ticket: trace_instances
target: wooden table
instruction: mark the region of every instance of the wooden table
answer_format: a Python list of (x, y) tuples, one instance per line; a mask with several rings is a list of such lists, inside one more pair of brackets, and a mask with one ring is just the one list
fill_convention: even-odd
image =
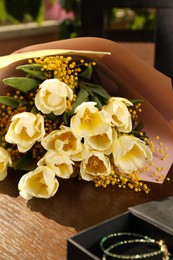
[[(56, 195), (52, 198), (47, 200), (41, 199), (33, 199), (27, 202), (18, 195), (17, 185), (21, 176), (20, 172), (11, 171), (6, 179), (0, 183), (0, 259), (40, 259), (49, 259), (64, 260), (67, 256), (67, 239), (78, 232), (107, 219), (127, 211), (128, 207), (154, 200), (160, 200), (173, 195), (173, 177), (169, 182), (165, 181), (163, 185), (157, 184), (149, 184), (151, 190), (149, 194), (141, 193), (136, 193), (128, 189), (118, 189), (112, 186), (106, 189), (99, 188), (95, 188), (93, 184), (75, 179), (60, 181), (60, 187)], [(173, 166), (167, 175), (171, 178), (173, 174)]]

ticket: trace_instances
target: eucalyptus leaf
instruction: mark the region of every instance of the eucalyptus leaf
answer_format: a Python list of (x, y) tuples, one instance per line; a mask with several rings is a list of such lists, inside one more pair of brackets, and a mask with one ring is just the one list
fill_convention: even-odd
[(17, 100), (12, 97), (4, 96), (0, 96), (0, 103), (8, 106), (14, 107), (18, 107), (19, 103)]
[(81, 88), (77, 96), (77, 97), (76, 101), (72, 104), (72, 110), (70, 110), (68, 114), (70, 115), (74, 114), (74, 111), (78, 105), (79, 106), (81, 103), (85, 102), (88, 102), (89, 100), (88, 98), (89, 94), (85, 89)]
[(40, 83), (40, 81), (35, 79), (23, 77), (10, 77), (12, 78), (7, 78), (2, 81), (9, 86), (10, 86), (19, 90), (26, 93), (32, 90), (33, 89), (39, 88), (38, 87)]

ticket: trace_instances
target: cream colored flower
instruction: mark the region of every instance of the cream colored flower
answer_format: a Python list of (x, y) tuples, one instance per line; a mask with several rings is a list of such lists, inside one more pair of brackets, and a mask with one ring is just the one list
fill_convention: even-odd
[(82, 149), (81, 138), (80, 138), (74, 133), (73, 132), (70, 127), (62, 126), (59, 130), (55, 130), (53, 131), (48, 135), (44, 138), (43, 138), (41, 142), (43, 147), (47, 150), (51, 149), (55, 149), (58, 153), (65, 154), (63, 155), (69, 156), (73, 155), (82, 151)]
[(132, 129), (132, 125), (131, 116), (127, 107), (128, 106), (132, 106), (133, 104), (127, 99), (119, 97), (111, 97), (108, 102), (108, 104), (103, 107), (103, 111), (104, 110), (108, 113), (108, 117), (110, 117), (111, 124), (119, 129), (119, 131), (127, 133), (131, 131)]
[(82, 161), (80, 167), (80, 173), (83, 180), (89, 181), (93, 180), (93, 178), (97, 176), (102, 175), (106, 176), (110, 174), (111, 170), (111, 165), (108, 157), (103, 154), (103, 153), (95, 151), (90, 151), (87, 158)]
[(39, 110), (43, 113), (48, 114), (52, 112), (56, 115), (60, 115), (65, 111), (66, 107), (66, 101), (67, 99), (72, 100), (73, 98), (73, 92), (71, 88), (63, 82), (57, 79), (47, 79), (41, 84), (38, 92), (36, 95), (35, 100), (35, 104), (38, 110)]
[(110, 127), (109, 127), (108, 131), (102, 134), (98, 134), (87, 138), (85, 138), (85, 144), (91, 149), (93, 149), (102, 152), (107, 155), (109, 155), (112, 151), (112, 141), (116, 139), (117, 138), (117, 134), (115, 130)]
[(41, 140), (45, 134), (44, 124), (44, 120), (43, 116), (39, 115), (40, 114), (34, 115), (33, 113), (27, 112), (23, 112), (18, 114), (17, 114), (12, 117), (12, 121), (9, 128), (7, 133), (5, 136), (5, 140), (10, 143), (16, 144), (18, 148), (19, 152), (23, 153), (27, 151), (34, 145), (36, 141), (41, 141)]
[(108, 130), (109, 126), (106, 122), (106, 119), (105, 114), (103, 111), (99, 111), (97, 107), (95, 107), (96, 103), (94, 102), (84, 102), (76, 108), (75, 112), (76, 114), (71, 118), (71, 122), (70, 125), (73, 131), (77, 133), (80, 137), (85, 137), (92, 136), (98, 134), (102, 134), (106, 132)]
[(89, 150), (88, 146), (82, 143), (81, 142), (82, 148), (83, 149), (79, 152), (70, 156), (70, 158), (74, 161), (82, 161), (83, 160), (88, 156)]
[(43, 198), (47, 199), (53, 196), (57, 192), (59, 185), (58, 181), (55, 177), (55, 174), (53, 170), (46, 166), (39, 166), (33, 171), (29, 172), (22, 176), (22, 177), (19, 182), (18, 187), (20, 195), (24, 198), (28, 200), (32, 198), (32, 197)]
[(4, 148), (0, 146), (0, 181), (5, 179), (5, 178), (7, 175), (7, 167), (12, 165), (12, 163), (11, 158), (9, 154)]
[(151, 161), (153, 156), (152, 157), (152, 153), (150, 149), (144, 142), (137, 138), (133, 136), (124, 135), (116, 139), (113, 145), (113, 156), (115, 165), (118, 167), (119, 171), (126, 173), (131, 173), (141, 168), (145, 165), (146, 160)]
[(58, 152), (54, 150), (50, 150), (48, 151), (47, 151), (43, 158), (38, 162), (38, 166), (47, 166), (52, 169), (57, 176), (65, 179), (70, 178), (70, 177), (73, 172), (73, 164), (74, 164), (72, 160), (68, 157), (58, 153)]

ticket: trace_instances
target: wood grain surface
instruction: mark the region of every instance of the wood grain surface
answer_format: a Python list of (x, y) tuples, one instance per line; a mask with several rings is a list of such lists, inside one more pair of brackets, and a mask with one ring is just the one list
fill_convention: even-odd
[[(151, 190), (148, 195), (142, 192), (136, 193), (128, 189), (124, 189), (120, 190), (113, 186), (106, 189), (99, 188), (95, 188), (93, 184), (75, 179), (61, 181), (59, 190), (53, 198), (47, 200), (43, 199), (33, 199), (27, 202), (18, 195), (17, 185), (21, 176), (20, 172), (11, 171), (6, 179), (0, 183), (0, 259), (52, 259), (63, 260), (67, 258), (67, 239), (78, 232), (98, 223), (124, 212), (127, 211), (128, 207), (154, 200), (160, 200), (173, 195), (173, 177), (170, 182), (166, 181), (162, 185), (158, 184), (149, 184)], [(170, 178), (173, 174), (173, 166), (169, 173)]]

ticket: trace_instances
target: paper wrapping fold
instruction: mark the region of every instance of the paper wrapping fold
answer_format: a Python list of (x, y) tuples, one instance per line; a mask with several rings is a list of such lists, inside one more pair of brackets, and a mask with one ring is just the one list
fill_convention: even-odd
[(56, 55), (60, 54), (63, 55), (71, 54), (73, 55), (77, 54), (85, 56), (93, 57), (93, 58), (105, 56), (103, 55), (107, 54), (105, 55), (111, 54), (110, 52), (88, 51), (82, 50), (74, 51), (76, 50), (54, 49), (48, 49), (44, 50), (37, 50), (20, 53), (17, 52), (10, 55), (7, 55), (0, 57), (0, 69), (2, 69), (15, 62), (28, 59), (30, 58), (34, 58), (38, 57)]
[[(109, 92), (112, 95), (117, 95), (129, 98), (140, 98), (144, 99), (142, 116), (144, 120), (145, 128), (150, 138), (154, 139), (156, 135), (160, 136), (160, 140), (168, 149), (169, 157), (164, 161), (160, 160), (158, 154), (154, 154), (154, 162), (157, 167), (163, 167), (166, 169), (160, 173), (166, 175), (172, 165), (173, 143), (173, 129), (172, 125), (173, 117), (173, 96), (171, 79), (161, 73), (129, 51), (121, 46), (121, 45), (112, 41), (100, 38), (83, 37), (85, 38), (81, 38), (69, 39), (31, 46), (19, 50), (14, 54), (42, 50), (49, 50), (53, 49), (55, 51), (58, 49), (68, 50), (73, 50), (90, 51), (96, 51), (100, 53), (98, 65), (99, 73), (101, 77), (103, 85)], [(0, 74), (1, 94), (3, 91), (2, 79), (14, 75), (14, 71), (17, 63), (14, 63), (1, 70)], [(153, 176), (154, 169), (150, 169), (141, 175), (143, 180), (157, 182), (157, 178)], [(87, 56), (88, 52), (81, 52), (81, 55)], [(164, 182), (160, 179), (160, 183)], [(105, 55), (103, 54), (111, 54), (112, 55)]]

